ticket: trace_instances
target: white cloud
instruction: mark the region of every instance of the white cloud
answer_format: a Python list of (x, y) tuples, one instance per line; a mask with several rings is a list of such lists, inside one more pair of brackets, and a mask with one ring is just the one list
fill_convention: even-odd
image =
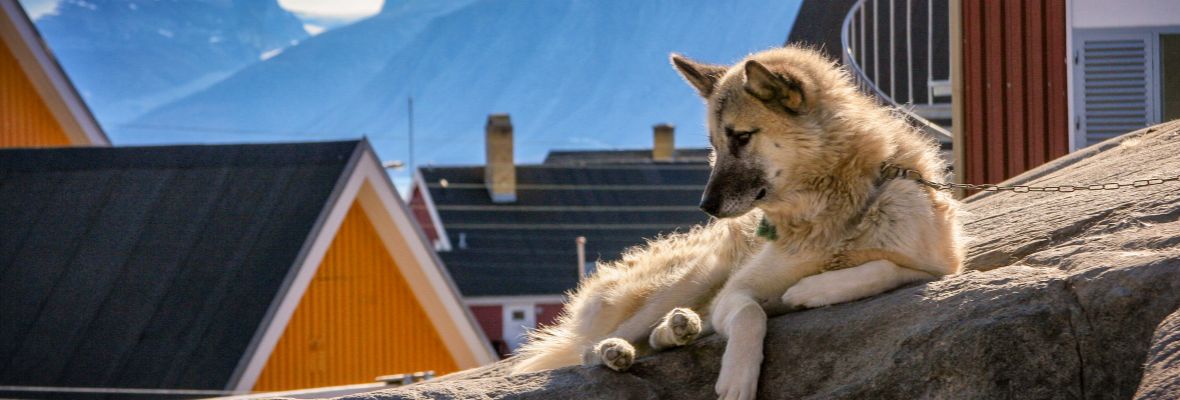
[(43, 17), (57, 14), (59, 5), (63, 0), (21, 0), (20, 3), (31, 20), (37, 20)]
[(381, 10), (384, 0), (278, 0), (279, 6), (305, 19), (321, 19), (344, 20), (350, 21), (374, 15)]
[(283, 52), (284, 48), (278, 48), (266, 51), (260, 54), (260, 60), (266, 60), (278, 55)]
[(308, 23), (303, 24), (304, 29), (310, 36), (315, 36), (321, 33), (327, 29), (322, 26), (317, 25)]

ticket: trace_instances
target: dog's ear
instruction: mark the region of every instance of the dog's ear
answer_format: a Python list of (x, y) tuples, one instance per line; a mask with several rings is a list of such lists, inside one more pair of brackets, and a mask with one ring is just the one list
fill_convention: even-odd
[(709, 97), (713, 91), (717, 82), (726, 71), (726, 67), (695, 62), (678, 54), (674, 53), (670, 57), (672, 63), (684, 79), (693, 86), (701, 97)]
[(802, 87), (798, 81), (774, 73), (757, 61), (750, 60), (745, 63), (744, 72), (744, 88), (747, 93), (760, 100), (770, 108), (796, 115), (804, 113), (806, 108)]

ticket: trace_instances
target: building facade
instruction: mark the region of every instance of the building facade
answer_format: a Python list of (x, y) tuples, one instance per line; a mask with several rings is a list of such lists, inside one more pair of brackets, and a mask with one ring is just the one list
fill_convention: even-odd
[[(527, 331), (556, 321), (566, 294), (577, 286), (580, 275), (592, 273), (597, 261), (617, 260), (626, 249), (663, 234), (686, 230), (709, 219), (697, 206), (709, 173), (708, 150), (675, 149), (673, 127), (658, 125), (653, 132), (654, 149), (626, 151), (552, 151), (542, 164), (515, 165), (512, 157), (511, 124), (507, 116), (491, 116), (488, 125), (490, 164), (471, 166), (426, 166), (418, 169), (409, 204), (462, 293), (466, 305), (472, 310), (491, 343), (504, 356), (521, 344)], [(579, 258), (579, 238), (583, 238), (583, 258)]]

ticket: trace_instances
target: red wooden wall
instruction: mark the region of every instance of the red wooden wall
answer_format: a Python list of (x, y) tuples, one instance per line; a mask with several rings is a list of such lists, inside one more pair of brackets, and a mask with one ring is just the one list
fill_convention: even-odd
[(439, 239), (438, 234), (431, 217), (424, 197), (421, 191), (426, 189), (420, 186), (415, 185), (411, 193), (409, 204), (414, 217), (432, 245)]
[(1063, 155), (1069, 152), (1068, 128), (1066, 30), (1066, 0), (961, 0), (963, 95), (964, 102), (963, 141), (963, 181), (969, 183), (997, 183)]

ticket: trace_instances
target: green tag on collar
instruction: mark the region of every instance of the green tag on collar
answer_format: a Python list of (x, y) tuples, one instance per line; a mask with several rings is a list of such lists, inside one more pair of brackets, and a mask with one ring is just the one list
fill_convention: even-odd
[(760, 222), (757, 228), (756, 233), (757, 236), (764, 238), (770, 241), (776, 241), (778, 237), (777, 234), (776, 227), (769, 222), (764, 216)]

